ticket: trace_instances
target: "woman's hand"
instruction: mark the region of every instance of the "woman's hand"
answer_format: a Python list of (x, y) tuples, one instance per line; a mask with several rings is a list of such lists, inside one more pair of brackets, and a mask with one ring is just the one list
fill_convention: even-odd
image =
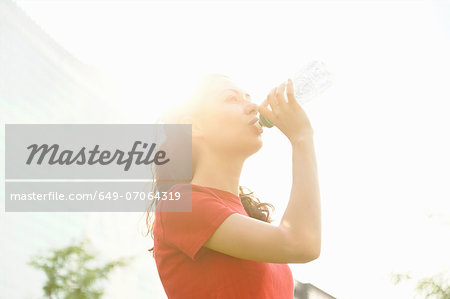
[[(287, 85), (283, 83), (272, 89), (263, 103), (258, 108), (259, 113), (265, 117), (281, 130), (287, 137), (291, 143), (313, 136), (313, 130), (306, 114), (294, 96), (294, 90), (292, 80), (289, 78)], [(286, 89), (287, 100), (284, 96)], [(271, 110), (267, 109), (270, 103)]]

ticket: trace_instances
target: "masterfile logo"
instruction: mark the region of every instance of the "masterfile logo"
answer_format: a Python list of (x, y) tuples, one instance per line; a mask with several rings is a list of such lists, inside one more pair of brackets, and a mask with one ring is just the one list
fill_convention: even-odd
[(154, 162), (158, 165), (162, 165), (168, 162), (171, 159), (166, 159), (160, 162), (160, 158), (164, 159), (166, 155), (165, 151), (157, 151), (155, 159), (150, 159), (156, 145), (154, 142), (148, 151), (143, 159), (144, 151), (138, 151), (137, 149), (140, 143), (145, 150), (149, 145), (140, 141), (135, 141), (131, 150), (128, 152), (117, 150), (113, 153), (107, 150), (103, 151), (99, 151), (99, 144), (95, 145), (93, 150), (86, 151), (86, 147), (82, 147), (79, 152), (75, 153), (71, 150), (64, 150), (59, 153), (60, 148), (58, 144), (54, 144), (50, 146), (47, 144), (43, 144), (39, 146), (36, 144), (32, 144), (26, 148), (30, 150), (30, 154), (26, 162), (27, 165), (32, 164), (35, 156), (38, 156), (36, 164), (41, 165), (46, 157), (48, 157), (47, 164), (52, 165), (56, 164), (63, 165), (70, 165), (75, 163), (78, 165), (82, 165), (86, 164), (92, 165), (98, 163), (102, 165), (107, 165), (115, 161), (116, 161), (118, 165), (125, 164), (124, 170), (128, 171), (133, 163), (133, 156), (137, 156), (135, 164), (139, 165), (141, 164), (148, 165)]
[[(167, 205), (182, 211), (190, 209), (190, 200), (188, 205), (178, 192), (167, 192), (164, 182), (171, 182), (167, 186), (190, 181), (192, 172), (192, 142), (191, 125), (177, 124), (6, 124), (5, 129), (5, 153), (6, 159), (5, 208), (6, 212), (19, 211), (140, 211), (147, 210), (148, 204), (156, 200), (176, 201), (176, 205)], [(158, 173), (157, 180), (153, 174)]]

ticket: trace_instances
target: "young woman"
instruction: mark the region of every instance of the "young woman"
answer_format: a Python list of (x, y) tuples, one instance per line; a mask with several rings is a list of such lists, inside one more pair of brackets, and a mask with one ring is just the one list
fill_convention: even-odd
[[(319, 257), (321, 248), (321, 209), (315, 153), (313, 142), (313, 130), (307, 115), (295, 99), (291, 80), (272, 89), (260, 107), (252, 102), (250, 96), (227, 76), (213, 74), (204, 76), (195, 94), (181, 109), (173, 111), (165, 117), (165, 123), (192, 123), (192, 179), (187, 183), (178, 183), (161, 188), (174, 192), (178, 192), (192, 200), (192, 212), (155, 212), (155, 219), (150, 228), (148, 211), (147, 224), (154, 240), (153, 252), (161, 281), (169, 298), (293, 298), (293, 278), (288, 263), (307, 263)], [(270, 210), (273, 206), (259, 201), (251, 192), (247, 194), (239, 183), (242, 168), (246, 159), (262, 147), (261, 130), (255, 125), (258, 111), (283, 132), (292, 145), (293, 177), (289, 201), (279, 225), (271, 225)], [(280, 178), (280, 174), (273, 173), (275, 177)]]

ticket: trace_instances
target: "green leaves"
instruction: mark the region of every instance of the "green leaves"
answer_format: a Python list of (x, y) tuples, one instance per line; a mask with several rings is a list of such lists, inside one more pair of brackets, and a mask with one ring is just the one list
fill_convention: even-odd
[(48, 256), (35, 256), (28, 264), (37, 269), (44, 271), (47, 277), (47, 281), (43, 288), (46, 298), (53, 298), (76, 299), (94, 299), (101, 298), (104, 291), (100, 284), (100, 281), (107, 280), (109, 275), (114, 269), (125, 266), (135, 258), (122, 258), (100, 265), (96, 260), (96, 254), (92, 253), (89, 247), (91, 242), (84, 240), (79, 243), (63, 248), (52, 250)]
[[(416, 292), (421, 295), (423, 295), (427, 298), (433, 296), (433, 298), (446, 299), (450, 299), (449, 273), (445, 271), (434, 275), (430, 277), (416, 279)], [(414, 279), (414, 277), (409, 273), (391, 273), (391, 280), (394, 285), (396, 285), (403, 281)]]

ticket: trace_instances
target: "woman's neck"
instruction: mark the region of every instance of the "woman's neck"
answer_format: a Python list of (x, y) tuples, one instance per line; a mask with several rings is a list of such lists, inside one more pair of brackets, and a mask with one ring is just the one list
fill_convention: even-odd
[(202, 186), (211, 187), (230, 192), (238, 196), (239, 196), (239, 182), (244, 160), (232, 159), (226, 159), (222, 157), (202, 155), (202, 159), (196, 162), (196, 167), (193, 178), (191, 183)]

